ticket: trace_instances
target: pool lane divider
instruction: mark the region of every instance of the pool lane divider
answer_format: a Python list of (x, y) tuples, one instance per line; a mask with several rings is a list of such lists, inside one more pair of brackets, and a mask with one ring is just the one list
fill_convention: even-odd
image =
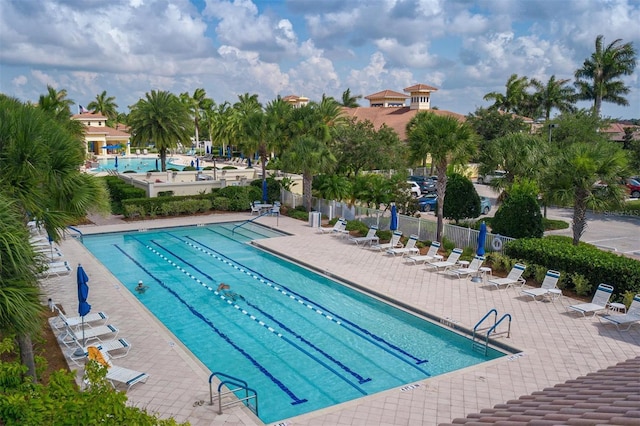
[(191, 312), (195, 316), (209, 326), (212, 330), (244, 356), (260, 371), (266, 376), (287, 395), (292, 399), (291, 405), (296, 405), (308, 402), (308, 400), (297, 397), (290, 389), (274, 376), (254, 358), (225, 334), (220, 330), (208, 319), (173, 290), (146, 268), (142, 264), (132, 257), (116, 243), (115, 248), (128, 258), (142, 270), (158, 284), (171, 294)]
[[(152, 247), (145, 243), (136, 239), (140, 243), (144, 245), (149, 250), (179, 270), (183, 273), (209, 290), (220, 296), (223, 300), (227, 298), (227, 303), (233, 304), (236, 309), (260, 325), (268, 330), (274, 335), (282, 339), (327, 369), (353, 387), (364, 396), (368, 393), (344, 377), (336, 370), (285, 336), (278, 332), (273, 328), (239, 306), (229, 298), (225, 297), (203, 282), (170, 259), (165, 256)], [(337, 365), (346, 372), (358, 380), (360, 384), (366, 383), (372, 379), (364, 378), (330, 355), (287, 327), (270, 315), (258, 308), (259, 311), (278, 323), (278, 325), (315, 350)], [(208, 274), (192, 264), (177, 254), (160, 244), (155, 240), (151, 240), (151, 242), (179, 260), (199, 272), (212, 281), (218, 282)], [(257, 306), (246, 303), (257, 309)]]
[[(196, 249), (210, 256), (268, 286), (295, 301), (306, 306), (310, 309), (350, 331), (359, 336), (369, 341), (375, 345), (401, 360), (407, 362), (403, 358), (387, 349), (386, 346), (415, 361), (415, 365), (409, 364), (429, 377), (431, 374), (417, 366), (427, 362), (429, 360), (419, 358), (408, 352), (396, 345), (362, 327), (334, 313), (320, 305), (297, 293), (284, 286), (273, 281), (262, 274), (235, 261), (231, 260), (223, 254), (201, 242), (191, 237), (186, 238), (205, 248), (204, 250), (196, 245), (183, 240), (182, 238), (175, 237)], [(343, 324), (347, 324), (356, 329), (356, 331), (348, 327)], [(211, 232), (218, 234), (215, 230), (207, 229)]]

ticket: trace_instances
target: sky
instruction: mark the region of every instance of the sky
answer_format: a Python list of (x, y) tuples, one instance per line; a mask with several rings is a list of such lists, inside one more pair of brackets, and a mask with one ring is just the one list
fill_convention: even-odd
[[(104, 90), (114, 98), (120, 112), (129, 113), (129, 107), (152, 90), (164, 90), (179, 94), (201, 88), (217, 103), (235, 103), (241, 93), (257, 94), (264, 105), (278, 96), (297, 95), (320, 101), (323, 94), (340, 99), (347, 87), (353, 95), (365, 96), (387, 89), (399, 92), (418, 82), (439, 88), (431, 97), (432, 106), (464, 115), (491, 104), (482, 98), (489, 92), (505, 93), (505, 84), (512, 73), (546, 82), (553, 74), (558, 79), (570, 79), (594, 50), (596, 36), (602, 33), (606, 45), (617, 39), (632, 43), (640, 54), (640, 0), (175, 0), (0, 0), (0, 93), (35, 103), (48, 86), (67, 91), (76, 106), (85, 106)], [(630, 89), (627, 108), (604, 102), (601, 114), (614, 118), (640, 118), (640, 67), (623, 81)], [(360, 106), (368, 106), (368, 100), (360, 99)], [(591, 104), (585, 102), (578, 105), (587, 109)]]

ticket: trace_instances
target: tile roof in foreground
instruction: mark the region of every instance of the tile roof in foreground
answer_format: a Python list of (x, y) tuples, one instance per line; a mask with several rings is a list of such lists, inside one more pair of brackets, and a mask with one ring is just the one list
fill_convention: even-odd
[(440, 424), (440, 426), (465, 425), (551, 425), (565, 424), (576, 425), (640, 425), (640, 356), (616, 365), (543, 390), (495, 406), (491, 409), (485, 409), (478, 413), (469, 415), (465, 418), (455, 419), (449, 424)]

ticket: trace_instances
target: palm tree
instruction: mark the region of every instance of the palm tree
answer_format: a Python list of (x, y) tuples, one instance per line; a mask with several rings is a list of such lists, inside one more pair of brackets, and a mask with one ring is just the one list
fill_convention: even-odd
[[(29, 333), (33, 326), (29, 321), (38, 317), (32, 313), (42, 308), (38, 300), (35, 274), (37, 263), (30, 246), (28, 254), (20, 241), (28, 242), (28, 232), (25, 225), (28, 214), (38, 219), (55, 242), (60, 239), (67, 226), (85, 216), (90, 211), (108, 211), (108, 197), (103, 182), (91, 175), (80, 173), (79, 166), (83, 163), (85, 152), (82, 139), (70, 131), (68, 125), (48, 112), (22, 104), (16, 100), (0, 95), (0, 211), (4, 215), (0, 220), (0, 292), (4, 292), (0, 299), (0, 329), (4, 330), (10, 320), (10, 330), (20, 333), (19, 342), (24, 363), (34, 372)], [(16, 215), (21, 227), (16, 230), (14, 220), (6, 215)], [(21, 287), (21, 294), (17, 293), (16, 286)], [(35, 299), (36, 306), (31, 306)]]
[(437, 240), (441, 241), (444, 223), (443, 218), (443, 210), (447, 178), (446, 172), (449, 164), (465, 164), (476, 148), (474, 132), (470, 126), (451, 116), (445, 115), (437, 115), (431, 112), (420, 112), (407, 123), (407, 133), (411, 149), (422, 145), (426, 148), (420, 150), (430, 153), (438, 178), (436, 186), (438, 199), (437, 206)]
[[(624, 175), (627, 164), (626, 154), (613, 142), (602, 140), (596, 135), (592, 141), (577, 142), (558, 150), (550, 159), (551, 163), (543, 181), (543, 188), (549, 200), (563, 206), (573, 206), (572, 228), (573, 234), (573, 244), (577, 246), (586, 227), (586, 213), (588, 208), (601, 210), (620, 203), (624, 196), (623, 191), (617, 183), (619, 177)], [(595, 185), (600, 181), (605, 185)]]
[(235, 129), (233, 125), (233, 117), (234, 111), (229, 103), (225, 101), (225, 102), (216, 106), (211, 109), (206, 111), (206, 117), (211, 139), (216, 143), (220, 143), (222, 147), (222, 155), (225, 155), (226, 151), (226, 147), (230, 145), (236, 138)]
[(202, 112), (213, 107), (213, 100), (206, 97), (206, 91), (202, 88), (196, 88), (191, 96), (188, 92), (180, 93), (180, 99), (187, 109), (194, 121), (195, 133), (195, 140), (197, 145), (199, 144), (200, 136), (199, 132), (200, 128), (199, 126), (202, 118)]
[(516, 74), (512, 74), (509, 78), (506, 84), (506, 93), (492, 92), (486, 94), (483, 99), (486, 100), (491, 100), (495, 101), (491, 108), (504, 112), (520, 113), (523, 108), (528, 102), (529, 95), (526, 91), (531, 84), (526, 76), (520, 77)]
[(154, 143), (160, 154), (162, 172), (166, 170), (166, 163), (167, 151), (177, 147), (178, 142), (186, 144), (190, 142), (189, 127), (191, 120), (187, 109), (177, 96), (169, 92), (152, 90), (146, 93), (146, 99), (140, 99), (131, 109), (129, 116), (129, 124), (131, 128), (132, 140), (133, 145), (141, 147), (150, 142)]
[(342, 102), (339, 104), (345, 107), (350, 108), (354, 108), (359, 107), (357, 100), (362, 98), (362, 95), (352, 96), (349, 88), (347, 88), (342, 94)]
[(99, 112), (105, 116), (109, 119), (113, 121), (117, 120), (118, 114), (117, 110), (118, 106), (115, 102), (115, 97), (111, 96), (107, 96), (107, 92), (104, 91), (100, 94), (96, 95), (96, 99), (88, 104), (87, 108), (95, 112)]
[(575, 72), (576, 81), (574, 85), (578, 88), (578, 100), (594, 100), (593, 112), (595, 116), (600, 116), (601, 105), (603, 101), (625, 106), (630, 104), (622, 95), (628, 94), (630, 90), (619, 77), (632, 74), (636, 65), (636, 50), (631, 42), (623, 44), (621, 39), (617, 39), (605, 47), (603, 45), (603, 35), (598, 35), (595, 41), (595, 51), (590, 58), (585, 59), (582, 67)]
[[(550, 118), (551, 109), (556, 108), (562, 112), (575, 112), (575, 107), (573, 103), (575, 96), (574, 88), (565, 86), (571, 79), (566, 79), (556, 80), (554, 75), (552, 75), (546, 85), (536, 79), (532, 79), (530, 84), (536, 89), (534, 96), (535, 101), (541, 108), (547, 122)], [(532, 118), (537, 118), (537, 116)]]
[(71, 116), (71, 106), (75, 104), (71, 99), (67, 99), (67, 92), (65, 88), (58, 91), (50, 85), (47, 85), (47, 95), (40, 95), (38, 103), (39, 108), (51, 114), (61, 121), (66, 120)]

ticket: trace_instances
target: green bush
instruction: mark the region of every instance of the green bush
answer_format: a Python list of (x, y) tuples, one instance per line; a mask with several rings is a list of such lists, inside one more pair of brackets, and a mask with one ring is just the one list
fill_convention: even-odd
[(305, 211), (301, 211), (297, 209), (289, 209), (287, 212), (287, 216), (300, 220), (307, 221), (309, 220), (309, 213)]
[(245, 211), (249, 210), (252, 202), (261, 199), (261, 190), (252, 186), (241, 187), (243, 186), (227, 186), (216, 191), (215, 195), (224, 197), (228, 199), (228, 211)]
[(363, 236), (367, 234), (369, 229), (369, 226), (363, 222), (362, 222), (358, 220), (351, 220), (353, 221), (348, 221), (346, 226), (346, 230), (351, 232), (354, 231), (359, 235), (357, 236)]
[[(280, 196), (281, 186), (280, 181), (272, 177), (266, 178), (267, 188), (267, 201), (270, 203), (280, 200)], [(259, 189), (261, 195), (262, 193), (262, 179), (259, 179), (251, 181), (250, 185)], [(259, 199), (262, 199), (262, 196), (260, 195)]]
[(543, 227), (545, 231), (558, 230), (562, 229), (566, 229), (570, 226), (568, 222), (561, 220), (555, 220), (551, 219), (543, 218)]
[(480, 199), (471, 181), (466, 177), (457, 173), (451, 173), (448, 177), (443, 209), (443, 214), (445, 218), (452, 219), (458, 224), (461, 219), (468, 218), (477, 218), (480, 214)]
[[(586, 278), (591, 292), (601, 283), (606, 283), (614, 286), (614, 294), (622, 294), (628, 291), (640, 293), (640, 261), (613, 253), (604, 251), (590, 244), (581, 243), (577, 246), (572, 245), (570, 237), (556, 236), (549, 236), (542, 238), (523, 238), (508, 242), (504, 248), (504, 253), (512, 258), (524, 259), (527, 264), (536, 264), (568, 274), (579, 274)], [(572, 279), (568, 279), (567, 286), (576, 286)], [(581, 292), (587, 285), (579, 282)]]
[(185, 166), (182, 171), (195, 171), (197, 170), (195, 166)]
[(540, 238), (544, 233), (544, 229), (542, 223), (542, 215), (536, 198), (528, 194), (512, 194), (505, 200), (496, 213), (491, 223), (493, 233), (515, 238), (535, 237)]
[(378, 230), (375, 234), (379, 237), (379, 241), (382, 242), (389, 242), (391, 239), (392, 235), (392, 231), (388, 230)]
[(134, 187), (116, 176), (107, 176), (103, 178), (109, 191), (110, 197), (111, 210), (113, 214), (124, 214), (123, 205), (123, 201), (131, 199), (141, 198), (146, 196), (146, 191), (142, 189)]

